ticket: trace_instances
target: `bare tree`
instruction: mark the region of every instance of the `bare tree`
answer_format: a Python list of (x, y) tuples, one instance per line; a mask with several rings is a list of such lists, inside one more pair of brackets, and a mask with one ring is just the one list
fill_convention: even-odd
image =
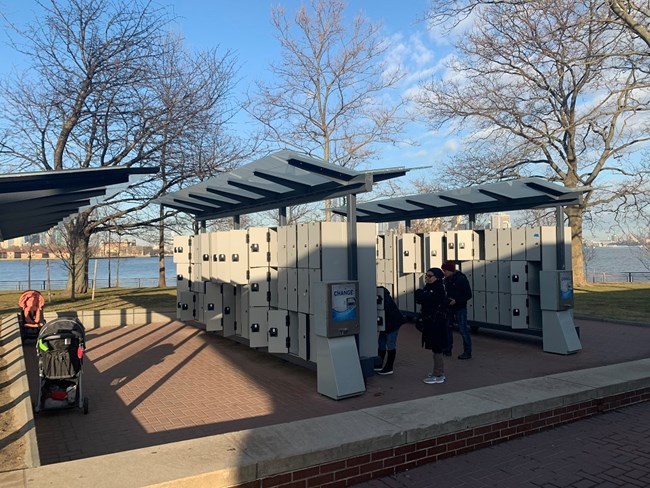
[[(648, 166), (626, 162), (626, 157), (650, 138), (643, 113), (647, 107), (647, 57), (639, 54), (638, 39), (628, 31), (605, 21), (611, 14), (602, 2), (585, 1), (577, 3), (564, 0), (536, 0), (519, 3), (489, 3), (474, 11), (472, 28), (456, 42), (457, 54), (449, 65), (448, 73), (423, 85), (419, 100), (434, 128), (453, 122), (459, 132), (466, 134), (467, 151), (452, 162), (447, 170), (472, 183), (523, 176), (542, 176), (571, 188), (585, 190), (584, 204), (565, 209), (572, 232), (572, 253), (575, 282), (584, 282), (582, 232), (584, 215), (590, 208), (615, 203), (624, 205), (647, 190)], [(439, 20), (438, 12), (432, 12), (432, 19)]]
[[(2, 93), (6, 117), (3, 124), (8, 130), (3, 153), (4, 163), (19, 162), (19, 169), (60, 170), (75, 167), (82, 168), (106, 166), (164, 166), (161, 175), (144, 180), (101, 205), (109, 211), (94, 211), (100, 207), (87, 208), (65, 226), (67, 231), (76, 233), (67, 239), (74, 247), (70, 257), (81, 271), (75, 273), (71, 284), (79, 294), (87, 290), (88, 241), (93, 233), (108, 230), (115, 225), (125, 228), (159, 222), (167, 214), (157, 213), (133, 219), (133, 212), (147, 208), (151, 199), (180, 185), (197, 174), (194, 142), (211, 133), (223, 132), (223, 126), (232, 112), (227, 102), (234, 75), (234, 64), (230, 53), (219, 56), (215, 50), (196, 55), (183, 49), (180, 40), (167, 34), (171, 21), (166, 10), (149, 1), (95, 0), (48, 1), (36, 1), (44, 15), (23, 31), (16, 30), (15, 48), (31, 61), (31, 68), (23, 78), (4, 82)], [(215, 166), (229, 158), (225, 156), (213, 162)], [(176, 156), (189, 147), (191, 151), (182, 157)]]
[[(319, 157), (328, 162), (353, 168), (361, 161), (366, 161), (374, 155), (379, 143), (394, 143), (403, 129), (404, 121), (398, 115), (403, 103), (401, 99), (395, 102), (388, 100), (388, 90), (396, 85), (403, 75), (399, 67), (389, 66), (383, 58), (389, 46), (380, 35), (381, 25), (372, 23), (360, 13), (348, 25), (345, 18), (345, 3), (340, 0), (312, 0), (309, 7), (302, 5), (291, 20), (281, 5), (272, 11), (272, 19), (282, 51), (282, 59), (269, 67), (275, 78), (271, 84), (258, 83), (256, 94), (249, 97), (248, 110), (263, 125), (267, 142), (294, 149)], [(326, 208), (331, 208), (328, 200)]]

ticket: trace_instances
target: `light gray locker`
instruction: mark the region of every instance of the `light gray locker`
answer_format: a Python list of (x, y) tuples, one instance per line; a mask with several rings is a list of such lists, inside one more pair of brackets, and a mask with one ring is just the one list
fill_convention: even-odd
[(210, 268), (210, 276), (212, 280), (223, 283), (230, 283), (230, 236), (228, 231), (219, 231), (208, 234), (210, 235), (210, 249), (212, 257)]
[(192, 246), (191, 257), (190, 261), (193, 265), (201, 262), (201, 246), (200, 233), (192, 236), (191, 240)]
[(445, 260), (444, 243), (445, 232), (429, 232), (424, 234), (424, 254), (423, 259), (424, 269), (421, 271), (425, 271), (430, 268), (435, 267), (439, 268)]
[(347, 248), (348, 246), (347, 237), (347, 222), (321, 222), (321, 260), (322, 280), (327, 281), (348, 280)]
[(485, 261), (485, 290), (488, 291), (498, 292), (499, 280), (499, 270), (498, 261)]
[(511, 228), (512, 256), (512, 261), (527, 261), (526, 252), (527, 247), (526, 238), (527, 228), (523, 227), (517, 227), (515, 228)]
[(249, 275), (248, 285), (245, 285), (248, 291), (249, 303), (251, 307), (269, 307), (269, 284), (268, 277), (269, 268), (250, 268)]
[(287, 263), (287, 267), (297, 267), (297, 225), (287, 225), (286, 228), (286, 241)]
[(508, 293), (498, 293), (499, 311), (499, 321), (500, 325), (510, 327), (512, 323), (511, 310), (511, 295)]
[(269, 309), (265, 307), (255, 307), (251, 306), (249, 310), (249, 347), (253, 348), (262, 347), (266, 347), (268, 344), (268, 313)]
[[(541, 243), (542, 247), (541, 251), (542, 257), (542, 269), (543, 271), (563, 269), (558, 267), (557, 258), (556, 241), (557, 243), (556, 230), (555, 226), (543, 226), (541, 229)], [(571, 241), (571, 232), (569, 227), (564, 227), (564, 243), (565, 241), (564, 252), (565, 258), (564, 269), (568, 270), (572, 270)]]
[(383, 235), (384, 239), (384, 251), (385, 259), (392, 260), (396, 259), (396, 251), (397, 247), (396, 245), (397, 235), (392, 232)]
[(478, 261), (471, 261), (472, 271), (472, 276), (473, 280), (470, 284), (473, 291), (486, 291), (486, 261), (482, 260)]
[(200, 262), (196, 263), (192, 263), (191, 266), (192, 270), (191, 275), (191, 280), (190, 289), (193, 291), (198, 291), (201, 287), (203, 281), (201, 278), (201, 266), (202, 266)]
[(177, 311), (177, 316), (181, 321), (185, 322), (193, 320), (193, 316), (195, 295), (193, 292), (181, 292), (180, 297), (178, 304)]
[(279, 268), (284, 268), (288, 267), (288, 262), (287, 258), (288, 254), (287, 247), (288, 243), (287, 242), (288, 227), (282, 226), (277, 228), (277, 262)]
[(473, 308), (474, 320), (478, 322), (486, 322), (486, 291), (477, 291), (473, 293), (472, 301), (473, 303)]
[(510, 228), (506, 228), (504, 229), (497, 229), (497, 239), (498, 243), (497, 250), (497, 259), (499, 260), (508, 261), (512, 259), (512, 237)]
[(467, 303), (467, 321), (471, 321), (475, 320), (474, 311), (474, 306), (473, 299), (470, 299)]
[(386, 279), (385, 268), (385, 260), (383, 259), (377, 259), (376, 262), (376, 267), (377, 283), (385, 283)]
[(277, 308), (283, 310), (288, 310), (288, 268), (278, 268), (277, 273), (277, 291), (278, 289), (277, 297)]
[(419, 254), (420, 242), (419, 235), (415, 234), (406, 233), (398, 237), (399, 261), (399, 269), (402, 274), (420, 272), (421, 270), (421, 266), (418, 260)]
[(399, 309), (403, 311), (409, 310), (408, 291), (409, 287), (407, 282), (410, 275), (406, 274), (398, 274), (396, 282), (396, 293), (393, 297), (398, 306)]
[(297, 306), (298, 310), (296, 311), (307, 314), (310, 313), (310, 304), (309, 300), (310, 294), (310, 269), (297, 269), (297, 294), (298, 302)]
[[(455, 240), (455, 257), (450, 258), (457, 261), (466, 261), (475, 259), (475, 248), (478, 244), (478, 237), (476, 232), (472, 230), (458, 230), (453, 232)], [(450, 236), (448, 232), (446, 236)]]
[(528, 294), (528, 280), (527, 261), (510, 261), (510, 293), (514, 295), (523, 295)]
[(192, 246), (192, 240), (191, 236), (182, 236), (176, 235), (172, 237), (173, 253), (173, 262), (177, 264), (185, 264), (191, 262)]
[(301, 337), (300, 322), (300, 316), (307, 317), (307, 315), (293, 312), (288, 312), (287, 316), (288, 318), (288, 323), (289, 339), (288, 350), (289, 354), (296, 356), (300, 356), (300, 351), (301, 341), (304, 345), (305, 340), (305, 336)]
[(248, 285), (241, 285), (236, 287), (236, 294), (238, 301), (235, 312), (236, 314), (236, 334), (246, 339), (249, 339), (249, 329), (247, 325), (249, 322), (250, 298), (250, 291)]
[(204, 302), (204, 318), (207, 332), (220, 331), (224, 328), (222, 326), (223, 310), (223, 303), (221, 291), (221, 284), (207, 281), (206, 286)]
[(526, 252), (525, 261), (541, 261), (541, 227), (525, 227), (526, 239)]
[(248, 283), (248, 279), (247, 274), (249, 266), (248, 259), (248, 234), (247, 230), (237, 229), (229, 231), (230, 247), (230, 254), (229, 259), (231, 268), (230, 269), (230, 280), (232, 284), (240, 285), (244, 285)]
[[(309, 360), (310, 356), (309, 341), (309, 315), (298, 313), (298, 327), (299, 331), (298, 336), (298, 349), (297, 356), (305, 360)], [(292, 344), (292, 351), (293, 349), (293, 342)]]
[(321, 229), (320, 222), (310, 222), (308, 225), (308, 234), (309, 258), (308, 267), (311, 269), (321, 269)]
[(309, 268), (309, 225), (306, 223), (301, 223), (296, 225), (297, 238), (296, 239), (296, 266), (299, 268)]
[(396, 271), (395, 268), (395, 260), (391, 259), (385, 259), (384, 262), (384, 273), (385, 283), (389, 283), (394, 284), (395, 282)]
[(485, 260), (498, 260), (498, 236), (497, 229), (486, 229), (483, 231), (484, 255)]
[(499, 324), (500, 320), (499, 301), (499, 294), (493, 291), (485, 292), (486, 310), (486, 322), (492, 324)]
[(270, 258), (270, 248), (269, 244), (270, 234), (269, 236), (270, 230), (264, 227), (253, 227), (248, 229), (248, 267), (265, 267), (269, 266)]
[(287, 268), (287, 310), (291, 311), (298, 312), (298, 268)]
[(384, 251), (384, 236), (382, 235), (377, 235), (376, 240), (376, 257), (378, 261), (383, 259), (385, 258)]
[(268, 305), (273, 308), (278, 308), (278, 301), (279, 297), (278, 288), (278, 268), (267, 268), (268, 294)]
[(290, 312), (283, 310), (268, 310), (268, 353), (289, 353), (290, 347), (289, 349), (291, 333), (289, 323), (290, 322), (289, 315)]
[(278, 260), (279, 256), (278, 251), (278, 234), (276, 228), (266, 228), (267, 232), (268, 252), (267, 257), (268, 265), (272, 267), (279, 267)]
[(511, 325), (512, 329), (528, 329), (529, 314), (528, 307), (528, 295), (511, 295)]
[(474, 289), (473, 283), (474, 279), (473, 275), (474, 263), (479, 261), (464, 261), (466, 262), (461, 262), (459, 266), (459, 270), (464, 274), (465, 274), (469, 282), (471, 288)]
[(204, 309), (205, 303), (205, 294), (201, 293), (198, 293), (194, 296), (196, 297), (195, 308), (195, 313), (194, 320), (200, 324), (205, 324), (205, 313)]
[(222, 285), (223, 315), (223, 333), (224, 337), (234, 336), (236, 333), (236, 291), (236, 287), (230, 284), (224, 283)]
[(505, 293), (511, 293), (511, 261), (504, 261), (500, 260), (498, 263), (498, 292)]
[(211, 241), (209, 233), (204, 233), (199, 235), (200, 251), (199, 257), (201, 264), (200, 270), (201, 274), (200, 276), (202, 281), (207, 281), (211, 279), (210, 272), (211, 272), (210, 263), (210, 257)]

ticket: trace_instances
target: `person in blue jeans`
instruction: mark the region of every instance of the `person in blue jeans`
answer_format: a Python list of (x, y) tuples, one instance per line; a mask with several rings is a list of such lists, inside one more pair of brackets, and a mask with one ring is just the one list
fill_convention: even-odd
[(396, 346), (399, 329), (406, 321), (406, 319), (399, 309), (388, 291), (385, 287), (380, 287), (383, 291), (383, 296), (385, 316), (385, 331), (380, 332), (378, 338), (378, 355), (380, 363), (373, 369), (380, 375), (392, 375), (396, 356)]
[(458, 356), (458, 360), (472, 359), (472, 346), (470, 330), (467, 320), (467, 303), (472, 297), (471, 287), (467, 278), (461, 271), (457, 270), (454, 261), (447, 261), (442, 264), (441, 268), (445, 276), (444, 283), (449, 303), (448, 322), (448, 344), (446, 354), (450, 356), (453, 344), (452, 325), (455, 322), (458, 326), (459, 332), (463, 341), (463, 353)]

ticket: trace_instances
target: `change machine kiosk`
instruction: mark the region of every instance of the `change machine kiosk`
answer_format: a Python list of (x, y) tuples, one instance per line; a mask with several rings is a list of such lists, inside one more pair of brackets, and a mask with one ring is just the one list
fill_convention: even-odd
[(549, 271), (540, 271), (541, 307), (543, 318), (542, 322), (543, 332), (543, 350), (550, 353), (567, 354), (575, 353), (581, 349), (581, 344), (574, 325), (572, 313), (573, 303), (573, 283), (571, 270), (551, 270)]
[(359, 395), (366, 391), (355, 336), (360, 330), (358, 281), (338, 281), (336, 282), (315, 282), (312, 291), (311, 302), (314, 306), (313, 311), (314, 329), (317, 340), (317, 390), (320, 394), (336, 399)]

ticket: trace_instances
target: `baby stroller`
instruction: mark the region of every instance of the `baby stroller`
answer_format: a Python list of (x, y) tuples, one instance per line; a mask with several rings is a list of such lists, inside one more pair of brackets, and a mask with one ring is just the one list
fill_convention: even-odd
[(19, 322), (22, 337), (33, 339), (37, 337), (40, 329), (45, 323), (43, 316), (43, 308), (45, 304), (44, 298), (38, 291), (32, 290), (27, 290), (20, 296), (18, 304), (21, 309), (19, 316)]
[(36, 414), (42, 410), (78, 407), (83, 410), (84, 415), (88, 413), (88, 399), (83, 397), (82, 376), (83, 355), (85, 348), (85, 328), (77, 318), (57, 318), (44, 325), (39, 331), (36, 347), (39, 363), (39, 391), (38, 400), (35, 410)]

